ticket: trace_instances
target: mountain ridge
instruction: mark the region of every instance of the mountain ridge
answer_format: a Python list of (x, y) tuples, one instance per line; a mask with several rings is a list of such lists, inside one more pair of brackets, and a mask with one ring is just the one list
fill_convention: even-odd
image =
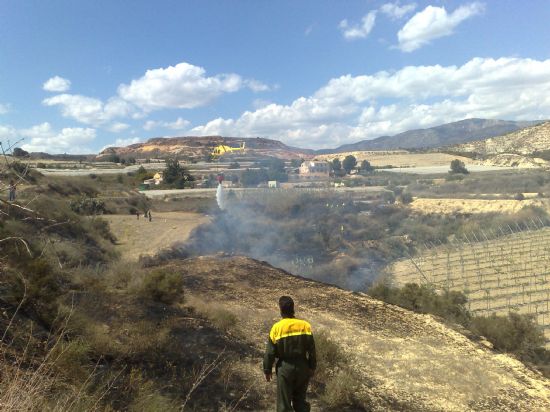
[(416, 149), (435, 148), (498, 136), (543, 122), (544, 121), (514, 121), (471, 118), (423, 129), (415, 129), (390, 136), (381, 136), (377, 138), (340, 146), (334, 149), (326, 149), (318, 150), (317, 153), (322, 154), (356, 151), (379, 150)]
[(154, 137), (142, 143), (137, 143), (122, 147), (109, 147), (100, 152), (96, 157), (103, 158), (111, 155), (128, 156), (164, 157), (176, 155), (181, 157), (198, 158), (207, 157), (214, 147), (221, 144), (233, 146), (245, 144), (249, 154), (260, 156), (270, 156), (288, 159), (293, 158), (310, 158), (316, 155), (360, 151), (373, 151), (407, 149), (432, 149), (452, 146), (482, 139), (486, 139), (500, 136), (542, 123), (544, 121), (513, 121), (472, 118), (440, 125), (431, 128), (410, 130), (393, 136), (383, 136), (370, 140), (364, 140), (354, 143), (347, 144), (331, 149), (322, 149), (318, 150), (294, 147), (275, 139), (256, 137), (227, 137), (218, 135), (200, 136)]
[(478, 140), (449, 147), (449, 150), (457, 152), (475, 153), (484, 156), (491, 156), (505, 154), (512, 154), (528, 156), (538, 155), (536, 153), (547, 152), (550, 148), (550, 122), (539, 124), (512, 132), (499, 136), (482, 140)]

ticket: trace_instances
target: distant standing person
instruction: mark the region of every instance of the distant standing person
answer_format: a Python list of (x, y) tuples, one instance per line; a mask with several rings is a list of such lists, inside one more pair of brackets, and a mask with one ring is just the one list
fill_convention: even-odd
[(10, 180), (9, 189), (9, 201), (15, 201), (16, 197), (16, 189), (17, 187), (14, 181), (12, 180)]
[(136, 212), (137, 221), (138, 219), (139, 221), (140, 215), (140, 213), (138, 209)]
[(270, 332), (264, 357), (263, 366), (266, 381), (272, 381), (272, 367), (276, 359), (277, 395), (277, 412), (310, 412), (310, 405), (306, 400), (306, 394), (309, 381), (313, 375), (316, 367), (316, 355), (315, 346), (310, 324), (294, 317), (294, 302), (290, 296), (281, 296), (279, 300), (279, 306), (282, 319), (273, 325)]
[(150, 209), (148, 212), (148, 217), (150, 223), (152, 221), (152, 217)]

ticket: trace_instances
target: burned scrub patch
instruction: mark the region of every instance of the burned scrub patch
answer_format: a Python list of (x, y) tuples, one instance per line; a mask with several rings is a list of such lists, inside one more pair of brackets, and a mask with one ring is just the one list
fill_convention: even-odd
[(201, 226), (195, 231), (186, 245), (175, 248), (180, 254), (197, 256), (221, 252), (231, 255), (244, 255), (268, 262), (296, 274), (354, 289), (362, 289), (376, 277), (379, 270), (388, 260), (402, 256), (407, 247), (405, 240), (391, 233), (381, 236), (380, 226), (369, 216), (382, 214), (396, 218), (404, 212), (396, 207), (388, 206), (388, 210), (381, 212), (378, 204), (362, 203), (329, 195), (323, 196), (303, 194), (281, 194), (281, 198), (270, 195), (265, 199), (235, 199), (229, 202), (226, 210), (217, 214), (210, 224)]
[(228, 196), (226, 210), (216, 213), (211, 223), (198, 227), (187, 242), (161, 254), (160, 258), (172, 258), (223, 253), (230, 255), (244, 255), (267, 262), (295, 274), (337, 285), (352, 290), (366, 290), (390, 262), (413, 254), (427, 243), (445, 243), (454, 235), (460, 234), (463, 229), (490, 225), (498, 216), (444, 216), (415, 214), (405, 205), (390, 204), (382, 198), (375, 197), (358, 200), (344, 194), (329, 191), (312, 193), (285, 191), (266, 192), (258, 197), (251, 196), (240, 199)]
[(218, 411), (222, 405), (239, 404), (239, 410), (257, 410), (259, 395), (252, 389), (241, 399), (250, 383), (247, 376), (239, 373), (237, 365), (247, 359), (260, 358), (260, 354), (241, 340), (219, 328), (189, 305), (182, 303), (171, 305), (131, 295), (104, 292), (99, 294), (83, 294), (78, 299), (78, 312), (71, 319), (69, 325), (73, 339), (81, 339), (90, 345), (92, 357), (100, 362), (105, 373), (103, 380), (115, 374), (117, 389), (107, 393), (104, 402), (116, 410), (138, 409), (142, 408), (143, 397), (156, 397), (173, 406), (161, 410), (178, 410), (184, 402), (189, 410)]

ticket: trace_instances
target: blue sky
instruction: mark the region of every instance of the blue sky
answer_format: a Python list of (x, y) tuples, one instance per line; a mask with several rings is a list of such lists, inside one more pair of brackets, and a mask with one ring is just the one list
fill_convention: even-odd
[(523, 2), (508, 0), (476, 2), (452, 1), (249, 1), (156, 1), (0, 0), (0, 141), (23, 139), (20, 145), (27, 150), (61, 153), (96, 152), (109, 145), (124, 145), (160, 136), (213, 135), (274, 138), (297, 147), (324, 148), (473, 117), (521, 120), (550, 119), (550, 5), (546, 0)]

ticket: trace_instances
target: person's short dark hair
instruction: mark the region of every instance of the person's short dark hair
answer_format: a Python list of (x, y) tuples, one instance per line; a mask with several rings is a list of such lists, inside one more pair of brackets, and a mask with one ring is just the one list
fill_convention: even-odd
[(279, 300), (279, 306), (281, 314), (284, 317), (293, 317), (294, 315), (294, 303), (293, 299), (289, 296), (281, 296)]

